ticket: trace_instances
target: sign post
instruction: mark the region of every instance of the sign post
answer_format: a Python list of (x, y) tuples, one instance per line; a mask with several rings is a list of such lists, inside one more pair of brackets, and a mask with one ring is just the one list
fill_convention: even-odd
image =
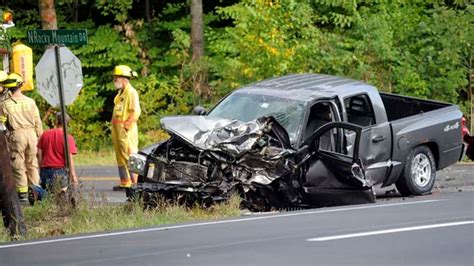
[(66, 171), (68, 175), (70, 179), (70, 160), (69, 147), (67, 131), (66, 116), (67, 118), (67, 111), (65, 107), (64, 99), (64, 95), (63, 82), (61, 70), (61, 60), (59, 50), (59, 46), (55, 45), (54, 49), (55, 51), (56, 63), (58, 79), (58, 86), (60, 103), (62, 124), (63, 125), (64, 143), (66, 166)]
[[(68, 137), (66, 120), (67, 116), (67, 111), (66, 106), (72, 103), (79, 92), (83, 85), (81, 64), (79, 60), (74, 56), (70, 50), (65, 47), (61, 47), (58, 45), (82, 45), (87, 44), (87, 30), (28, 30), (27, 35), (28, 43), (32, 45), (49, 45), (54, 44), (54, 48), (49, 48), (44, 54), (37, 65), (35, 69), (37, 80), (37, 87), (39, 92), (48, 103), (54, 107), (59, 106), (61, 112), (64, 138), (65, 162), (66, 169), (70, 182), (71, 177), (70, 168), (70, 159)], [(64, 86), (64, 80), (66, 80), (67, 87)], [(66, 88), (68, 93), (64, 92)]]

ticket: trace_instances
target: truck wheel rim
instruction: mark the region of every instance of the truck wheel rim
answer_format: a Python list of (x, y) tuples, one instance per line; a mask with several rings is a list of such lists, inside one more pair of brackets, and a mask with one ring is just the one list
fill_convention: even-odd
[(431, 178), (431, 163), (427, 155), (423, 154), (418, 154), (414, 157), (412, 165), (412, 176), (416, 185), (420, 187), (424, 187), (425, 186), (430, 182)]

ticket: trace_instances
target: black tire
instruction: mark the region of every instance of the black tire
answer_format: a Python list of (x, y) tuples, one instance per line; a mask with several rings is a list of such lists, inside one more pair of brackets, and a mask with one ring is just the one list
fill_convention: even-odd
[(433, 188), (436, 176), (436, 163), (433, 155), (430, 149), (426, 146), (417, 146), (411, 150), (406, 160), (404, 170), (395, 185), (402, 196), (421, 195), (429, 194)]

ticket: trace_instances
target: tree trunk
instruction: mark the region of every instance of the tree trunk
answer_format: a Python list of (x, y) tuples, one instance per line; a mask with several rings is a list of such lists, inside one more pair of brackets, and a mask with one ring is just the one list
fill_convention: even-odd
[(191, 28), (192, 52), (192, 61), (194, 62), (199, 60), (203, 56), (204, 52), (203, 24), (203, 13), (202, 0), (191, 0), (191, 17), (192, 21)]
[(210, 88), (207, 81), (207, 68), (202, 60), (204, 53), (204, 37), (203, 28), (204, 24), (203, 19), (203, 9), (202, 0), (191, 0), (191, 28), (192, 56), (191, 63), (195, 65), (194, 72), (192, 76), (193, 86), (193, 90), (196, 94), (200, 96), (209, 97), (211, 93)]
[(57, 29), (57, 19), (55, 9), (55, 1), (53, 0), (38, 0), (39, 11), (40, 13), (42, 24), (42, 29), (49, 30), (53, 30)]
[(151, 14), (150, 7), (150, 0), (145, 0), (145, 19), (147, 23), (151, 22), (151, 21), (150, 12)]
[(74, 22), (76, 22), (77, 24), (79, 17), (79, 0), (75, 0), (74, 3), (74, 11), (73, 9), (74, 17)]

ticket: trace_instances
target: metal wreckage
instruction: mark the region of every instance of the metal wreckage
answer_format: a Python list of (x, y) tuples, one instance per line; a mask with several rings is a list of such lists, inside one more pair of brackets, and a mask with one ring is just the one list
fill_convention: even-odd
[[(148, 205), (153, 205), (158, 195), (171, 199), (180, 197), (190, 205), (196, 202), (206, 205), (226, 200), (234, 193), (238, 193), (242, 199), (242, 206), (253, 211), (265, 211), (292, 207), (319, 206), (373, 202), (375, 198), (370, 184), (361, 176), (359, 184), (350, 185), (342, 183), (326, 171), (326, 176), (316, 175), (313, 181), (339, 188), (346, 196), (331, 197), (327, 194), (316, 193), (317, 197), (311, 197), (311, 191), (304, 191), (306, 173), (316, 171), (307, 164), (308, 160), (315, 161), (316, 152), (308, 144), (298, 151), (292, 148), (287, 132), (272, 116), (259, 118), (245, 123), (234, 120), (221, 119), (203, 116), (182, 116), (180, 117), (166, 117), (161, 120), (162, 126), (172, 137), (168, 140), (143, 150), (141, 155), (136, 154), (130, 159), (131, 169), (142, 168), (144, 174), (134, 188), (134, 194), (140, 194)], [(362, 174), (356, 163), (352, 169), (354, 173)], [(316, 141), (321, 135), (316, 133), (312, 139)], [(148, 158), (139, 158), (149, 152)], [(331, 191), (331, 196), (336, 191)]]

